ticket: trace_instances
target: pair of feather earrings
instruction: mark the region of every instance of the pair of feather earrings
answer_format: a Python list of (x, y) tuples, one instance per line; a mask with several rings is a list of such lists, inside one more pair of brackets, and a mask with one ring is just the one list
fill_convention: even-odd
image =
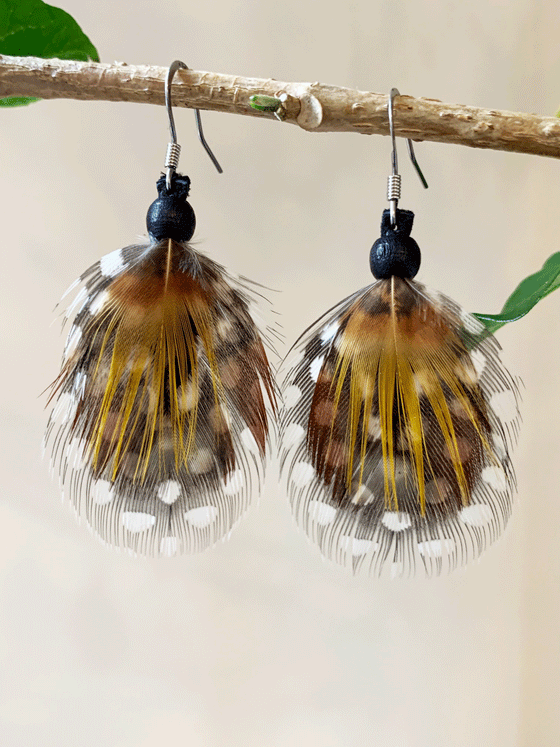
[[(299, 356), (286, 376), (280, 417), (281, 461), (295, 518), (323, 554), (356, 570), (363, 566), (375, 574), (408, 575), (420, 567), (430, 576), (476, 557), (502, 530), (510, 514), (514, 482), (509, 453), (518, 425), (518, 394), (514, 381), (499, 363), (498, 346), (479, 322), (443, 295), (434, 296), (413, 280), (420, 263), (419, 248), (410, 236), (413, 214), (396, 208), (400, 194), (392, 116), (394, 88), (388, 106), (393, 147), (393, 170), (389, 191), (391, 210), (383, 212), (382, 237), (372, 248), (371, 267), (377, 281), (344, 300), (307, 331), (294, 348)], [(166, 161), (166, 174), (157, 183), (159, 197), (149, 208), (147, 222), (150, 243), (124, 248), (102, 258), (73, 284), (77, 292), (65, 319), (72, 317), (61, 373), (52, 386), (54, 405), (46, 435), (66, 493), (79, 515), (106, 544), (157, 557), (204, 550), (227, 535), (260, 489), (271, 422), (277, 415), (277, 392), (262, 336), (249, 313), (250, 289), (189, 244), (196, 221), (187, 197), (191, 180), (176, 173), (179, 155), (170, 100), (172, 76), (184, 63), (172, 63), (166, 80), (166, 100), (172, 138)], [(204, 139), (197, 110), (200, 139), (217, 168), (222, 171)], [(507, 422), (500, 418), (500, 406), (511, 405)]]

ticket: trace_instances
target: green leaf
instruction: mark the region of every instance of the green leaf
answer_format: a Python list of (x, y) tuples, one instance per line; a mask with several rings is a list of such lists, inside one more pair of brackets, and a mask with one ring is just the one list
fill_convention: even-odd
[[(88, 61), (100, 61), (97, 50), (72, 17), (61, 9), (48, 5), (40, 0), (0, 0), (0, 54), (15, 56), (30, 56)], [(0, 106), (15, 106), (24, 105), (39, 100), (35, 98), (17, 96), (0, 99)]]
[(495, 315), (478, 313), (474, 314), (486, 327), (491, 334), (507, 323), (517, 320), (525, 315), (541, 300), (560, 286), (560, 252), (556, 252), (548, 258), (541, 270), (525, 278), (517, 287), (504, 304), (501, 313)]
[(268, 112), (274, 112), (278, 110), (282, 103), (278, 98), (265, 95), (251, 95), (249, 98), (251, 108), (259, 111)]

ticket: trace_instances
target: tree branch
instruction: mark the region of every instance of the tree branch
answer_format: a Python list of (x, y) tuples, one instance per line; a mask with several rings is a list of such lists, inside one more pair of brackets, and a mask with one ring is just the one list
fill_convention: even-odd
[[(388, 134), (387, 95), (316, 83), (281, 82), (271, 79), (248, 78), (193, 70), (179, 70), (174, 78), (173, 105), (225, 112), (269, 119), (274, 118), (273, 114), (252, 109), (249, 103), (249, 96), (260, 94), (283, 98), (283, 120), (310, 132), (355, 132), (363, 134)], [(560, 158), (560, 118), (485, 109), (402, 95), (395, 99), (395, 133), (417, 141), (425, 140)], [(62, 98), (164, 104), (164, 81), (168, 68), (71, 61), (0, 55), (0, 98), (15, 96), (33, 96), (45, 99)]]

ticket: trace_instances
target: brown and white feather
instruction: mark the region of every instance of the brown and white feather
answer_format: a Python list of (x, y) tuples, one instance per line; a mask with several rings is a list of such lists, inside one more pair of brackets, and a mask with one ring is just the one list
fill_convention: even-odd
[(275, 387), (262, 338), (249, 313), (249, 291), (225, 272), (224, 268), (186, 244), (169, 239), (114, 251), (87, 270), (73, 287), (77, 293), (67, 315), (73, 317), (60, 374), (52, 386), (53, 409), (46, 433), (66, 494), (77, 511), (104, 542), (139, 554), (160, 555), (201, 551), (227, 536), (261, 486), (271, 413), (275, 408)]
[(378, 281), (342, 302), (308, 331), (295, 346), (301, 358), (289, 369), (284, 386), (284, 407), (281, 417), (282, 463), (296, 520), (326, 556), (357, 571), (362, 567), (377, 575), (408, 576), (420, 569), (432, 576), (475, 558), (503, 531), (510, 514), (515, 481), (509, 453), (519, 428), (519, 394), (517, 384), (500, 363), (498, 342), (486, 333), (482, 324), (444, 295), (433, 296), (419, 283), (394, 277)]

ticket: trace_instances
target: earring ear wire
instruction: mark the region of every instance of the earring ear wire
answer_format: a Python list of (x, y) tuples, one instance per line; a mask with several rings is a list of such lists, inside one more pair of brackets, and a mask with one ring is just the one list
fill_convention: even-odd
[[(388, 98), (388, 115), (390, 135), (392, 143), (391, 163), (392, 167), (392, 174), (388, 177), (387, 188), (387, 198), (390, 204), (390, 209), (391, 227), (396, 228), (396, 213), (399, 200), (401, 196), (401, 177), (398, 171), (398, 166), (396, 140), (394, 125), (394, 100), (396, 96), (401, 96), (397, 88), (392, 88)], [(426, 189), (429, 187), (416, 159), (411, 139), (407, 139), (408, 150), (410, 158), (421, 182)]]
[[(170, 141), (168, 145), (165, 162), (166, 174), (166, 185), (168, 190), (171, 189), (171, 179), (178, 165), (181, 148), (177, 141), (177, 137), (171, 100), (171, 90), (173, 78), (179, 69), (189, 70), (186, 64), (176, 59), (170, 66), (166, 76), (165, 87), (165, 103), (169, 121), (170, 137)], [(195, 115), (198, 133), (200, 141), (213, 163), (219, 174), (223, 173), (223, 170), (207, 142), (204, 136), (201, 119), (200, 110), (195, 108)]]

